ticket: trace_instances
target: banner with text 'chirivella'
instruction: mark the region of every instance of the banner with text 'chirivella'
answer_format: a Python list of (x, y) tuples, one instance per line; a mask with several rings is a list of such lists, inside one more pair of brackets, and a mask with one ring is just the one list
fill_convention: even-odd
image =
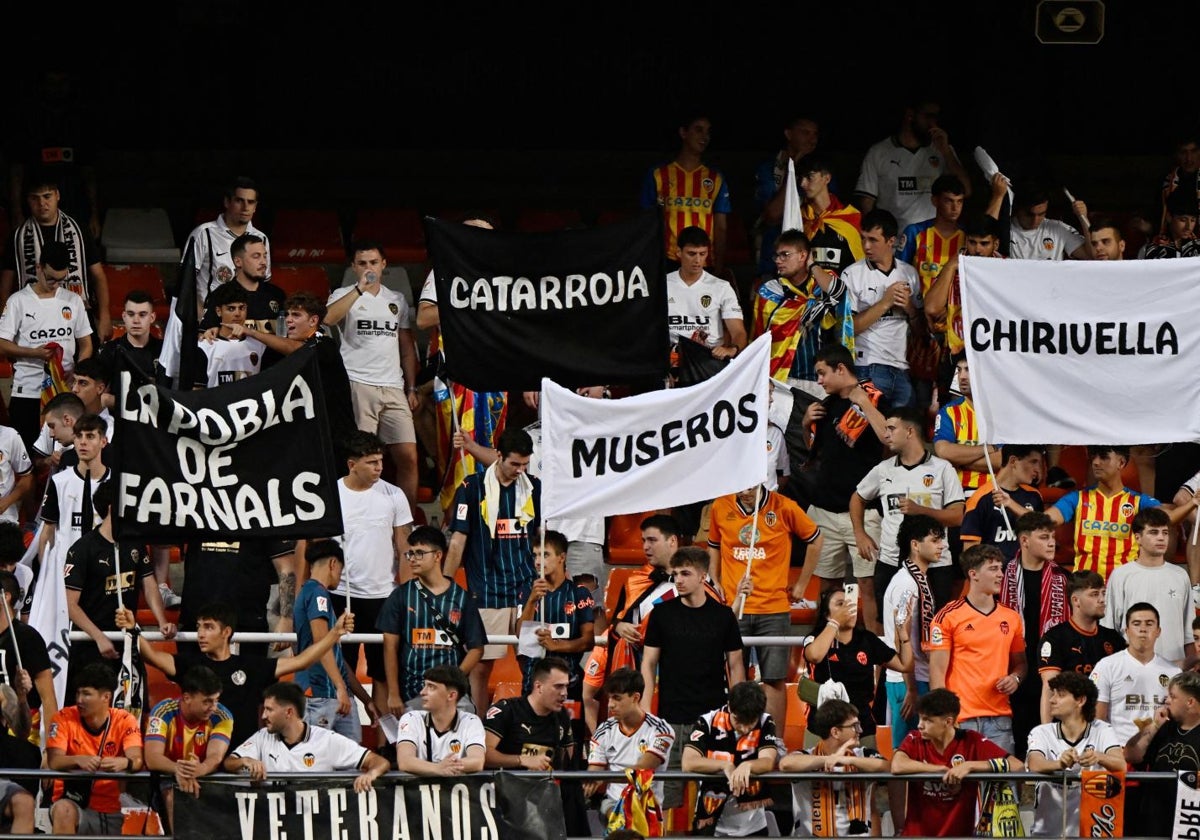
[(546, 233), (516, 233), (492, 231), (427, 217), (426, 239), (432, 261), (448, 379), (476, 390), (537, 390), (543, 377), (572, 386), (602, 385), (661, 380), (667, 372), (669, 355), (660, 212), (650, 210), (633, 218), (602, 227)]
[(726, 368), (701, 384), (614, 400), (587, 399), (544, 379), (541, 387), (543, 518), (620, 515), (696, 502), (754, 487), (765, 479), (767, 471), (767, 438), (769, 335), (764, 335), (747, 347)]
[(1200, 354), (1200, 259), (1065, 262), (962, 257), (960, 278), (964, 314), (962, 334), (970, 367), (970, 387), (981, 440), (994, 443), (1029, 444), (1130, 444), (1200, 440), (1200, 376), (1195, 375)]

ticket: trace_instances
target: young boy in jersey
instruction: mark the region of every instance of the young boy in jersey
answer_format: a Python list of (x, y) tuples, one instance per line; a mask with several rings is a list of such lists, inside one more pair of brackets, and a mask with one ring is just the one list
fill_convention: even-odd
[[(137, 773), (143, 767), (143, 740), (139, 724), (129, 712), (111, 707), (112, 698), (117, 686), (117, 678), (111, 669), (100, 663), (94, 663), (82, 669), (76, 680), (76, 703), (59, 711), (52, 722), (47, 743), (47, 765), (51, 770), (117, 773)], [(123, 819), (120, 800), (120, 782), (112, 779), (55, 780), (50, 817), (54, 834), (120, 834)]]
[(427, 525), (415, 528), (408, 537), (409, 548), (404, 557), (412, 572), (412, 578), (394, 589), (381, 608), (376, 627), (383, 635), (384, 661), (388, 711), (397, 718), (409, 708), (420, 708), (425, 671), (437, 665), (454, 665), (468, 675), (480, 660), (487, 637), (474, 599), (441, 569), (447, 546), (445, 535), (438, 529)]
[(474, 713), (458, 710), (459, 701), (470, 696), (469, 680), (457, 666), (441, 665), (428, 669), (424, 675), (424, 685), (421, 691), (422, 709), (406, 712), (398, 723), (396, 744), (397, 768), (402, 773), (432, 776), (453, 776), (482, 771), (484, 764), (486, 740), (481, 719)]
[(256, 374), (260, 371), (265, 345), (243, 330), (233, 331), (234, 325), (245, 327), (248, 299), (246, 291), (239, 283), (229, 282), (221, 285), (210, 294), (206, 303), (208, 308), (216, 312), (220, 322), (215, 339), (209, 341), (202, 337), (198, 343), (207, 358), (206, 370), (199, 375), (195, 385), (195, 389), (212, 388)]
[[(675, 739), (673, 727), (664, 720), (643, 710), (639, 704), (645, 691), (645, 682), (640, 673), (630, 668), (621, 668), (613, 671), (605, 682), (604, 689), (608, 697), (610, 717), (594, 730), (588, 749), (588, 769), (602, 771), (637, 769), (656, 770), (668, 761)], [(617, 782), (589, 782), (584, 784), (584, 796), (590, 798), (604, 789), (605, 795), (599, 809), (602, 819), (606, 821), (610, 812), (620, 803), (625, 785), (624, 780)], [(662, 781), (653, 785), (656, 800), (662, 801)]]
[[(1052, 773), (1098, 769), (1120, 772), (1126, 769), (1124, 746), (1118, 739), (1114, 729), (1105, 721), (1095, 719), (1098, 690), (1088, 677), (1073, 671), (1063, 671), (1049, 680), (1051, 722), (1037, 726), (1030, 732), (1026, 759), (1028, 771), (1036, 773)], [(1061, 780), (1038, 783), (1031, 836), (1050, 836), (1059, 834), (1065, 822), (1069, 826), (1079, 825), (1080, 789), (1079, 784), (1069, 784), (1064, 804)]]
[[(858, 710), (850, 703), (840, 700), (827, 700), (816, 711), (811, 720), (811, 729), (821, 740), (812, 748), (791, 753), (780, 760), (779, 771), (784, 772), (842, 774), (859, 772), (888, 773), (891, 765), (872, 749), (861, 747), (859, 740), (862, 732)], [(793, 782), (792, 787), (794, 818), (793, 835), (805, 837), (843, 837), (870, 833), (875, 810), (873, 806), (875, 782), (834, 781), (835, 775), (826, 780)]]
[[(348, 668), (340, 644), (324, 652), (319, 663), (297, 673), (295, 682), (309, 693), (304, 720), (311, 725), (332, 729), (356, 741), (361, 740), (361, 724), (352, 695), (359, 698), (374, 720), (378, 715), (370, 696), (359, 683), (353, 671)], [(341, 547), (333, 540), (323, 540), (308, 543), (305, 556), (309, 565), (309, 578), (302, 587), (294, 608), (294, 624), (297, 634), (297, 653), (301, 653), (324, 638), (337, 624), (337, 614), (332, 601), (330, 589), (337, 587), (345, 565)]]
[(204, 666), (194, 667), (179, 680), (181, 695), (161, 701), (151, 711), (145, 739), (145, 761), (147, 769), (165, 774), (174, 778), (163, 778), (160, 784), (166, 802), (170, 824), (174, 831), (173, 810), (175, 789), (198, 798), (200, 791), (199, 779), (217, 771), (230, 747), (230, 741), (233, 731), (233, 717), (229, 710), (218, 702), (222, 684), (215, 672)]
[(774, 770), (779, 753), (783, 751), (781, 739), (777, 736), (775, 723), (766, 712), (766, 696), (759, 684), (744, 680), (730, 690), (727, 704), (700, 717), (691, 736), (683, 745), (682, 768), (684, 772), (708, 774), (717, 778), (701, 781), (692, 828), (695, 833), (706, 833), (711, 827), (718, 836), (745, 837), (764, 831), (767, 825), (764, 809), (772, 801), (769, 792), (754, 777)]
[(708, 348), (715, 359), (733, 358), (746, 346), (747, 340), (741, 307), (736, 293), (728, 281), (708, 273), (705, 269), (710, 252), (711, 240), (702, 228), (692, 226), (683, 228), (677, 239), (680, 268), (667, 275), (668, 305), (668, 326), (672, 345), (679, 341), (690, 340)]
[(901, 836), (968, 837), (974, 833), (977, 785), (966, 778), (973, 772), (1014, 773), (1025, 768), (1020, 760), (973, 730), (958, 729), (956, 725), (960, 707), (958, 697), (949, 690), (938, 688), (918, 699), (918, 731), (910, 732), (893, 757), (891, 769), (892, 774), (941, 773), (942, 781), (922, 781), (909, 784), (905, 820)]
[[(582, 699), (582, 654), (594, 646), (594, 601), (590, 592), (567, 577), (566, 565), (568, 540), (558, 531), (547, 531), (535, 549), (539, 569), (543, 576), (533, 580), (517, 623), (518, 634), (524, 622), (538, 622), (537, 639), (543, 655), (553, 655), (567, 662), (571, 670), (569, 695), (574, 707), (573, 719), (578, 719), (579, 704)], [(524, 674), (522, 691), (527, 694), (532, 686), (532, 667), (537, 657), (518, 655)]]

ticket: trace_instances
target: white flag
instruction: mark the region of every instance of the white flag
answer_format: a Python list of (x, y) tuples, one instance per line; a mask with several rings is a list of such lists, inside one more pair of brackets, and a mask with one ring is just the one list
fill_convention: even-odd
[(801, 211), (801, 201), (798, 190), (794, 161), (789, 158), (788, 163), (788, 170), (785, 185), (785, 195), (783, 211), (782, 230), (786, 231), (793, 229), (803, 231), (803, 221)]
[[(59, 709), (64, 707), (67, 677), (70, 623), (65, 592), (64, 560), (67, 549), (63, 544), (65, 535), (57, 533), (55, 542), (47, 547), (35, 587), (28, 624), (36, 630), (46, 643), (51, 665), (55, 692)], [(37, 530), (22, 562), (35, 555), (44, 524), (40, 522)]]
[(968, 354), (972, 397), (981, 441), (1005, 444), (1131, 445), (1153, 441), (1171, 442), (1200, 440), (1200, 378), (1195, 377), (1195, 360), (1200, 357), (1200, 260), (1086, 261), (1047, 261), (968, 257), (960, 259), (963, 322), (958, 326)]
[(543, 518), (589, 515), (601, 516), (640, 512), (705, 500), (757, 486), (767, 476), (768, 368), (771, 336), (762, 335), (713, 378), (690, 387), (659, 391), (614, 401), (584, 398), (543, 378), (541, 387)]

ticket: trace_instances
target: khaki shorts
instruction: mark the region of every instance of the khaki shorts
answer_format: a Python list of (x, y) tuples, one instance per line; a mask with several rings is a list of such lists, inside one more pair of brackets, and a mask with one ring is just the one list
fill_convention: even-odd
[(407, 443), (416, 444), (416, 437), (413, 419), (407, 396), (403, 388), (373, 385), (350, 381), (352, 406), (356, 424), (362, 430), (374, 432), (386, 444)]
[[(516, 635), (516, 621), (519, 614), (517, 607), (506, 608), (480, 608), (479, 611), (485, 631), (489, 639), (494, 636), (509, 635)], [(505, 657), (510, 648), (507, 644), (489, 644), (484, 646), (483, 660), (497, 660)]]
[[(848, 562), (852, 565), (854, 578), (873, 578), (875, 563), (864, 558), (858, 552), (849, 513), (833, 513), (812, 505), (807, 511), (809, 516), (820, 528), (824, 538), (822, 550), (815, 573), (818, 577), (834, 580), (844, 580)], [(881, 515), (873, 510), (866, 510), (863, 523), (867, 534), (878, 543), (881, 529)]]

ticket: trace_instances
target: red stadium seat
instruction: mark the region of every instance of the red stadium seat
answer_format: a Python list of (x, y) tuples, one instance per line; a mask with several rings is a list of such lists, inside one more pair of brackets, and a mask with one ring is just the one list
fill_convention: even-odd
[(747, 227), (739, 215), (734, 213), (727, 216), (727, 236), (725, 261), (726, 265), (754, 264), (753, 250)]
[(399, 263), (424, 262), (427, 258), (422, 219), (417, 210), (405, 208), (364, 209), (358, 212), (353, 231), (352, 242), (367, 240), (378, 242), (384, 247), (388, 262)]
[(627, 219), (639, 212), (631, 209), (629, 210), (609, 210), (601, 211), (597, 218), (597, 226), (613, 224)]
[(524, 209), (519, 212), (516, 224), (517, 230), (524, 232), (552, 232), (580, 226), (582, 221), (579, 211), (574, 209), (562, 210), (542, 210)]
[(165, 324), (168, 316), (168, 302), (165, 294), (162, 274), (158, 266), (150, 264), (127, 264), (111, 265), (105, 264), (104, 270), (108, 283), (110, 316), (115, 323), (120, 323), (124, 299), (127, 293), (134, 290), (141, 290), (150, 294), (153, 300), (156, 320)]
[(284, 209), (277, 213), (274, 223), (274, 230), (270, 237), (273, 262), (284, 264), (293, 263), (342, 263), (346, 257), (340, 222), (335, 211), (327, 210), (310, 210)]
[(323, 302), (327, 299), (330, 293), (330, 283), (328, 275), (323, 267), (319, 265), (273, 265), (271, 272), (271, 281), (288, 295), (302, 291), (308, 292), (314, 295)]

